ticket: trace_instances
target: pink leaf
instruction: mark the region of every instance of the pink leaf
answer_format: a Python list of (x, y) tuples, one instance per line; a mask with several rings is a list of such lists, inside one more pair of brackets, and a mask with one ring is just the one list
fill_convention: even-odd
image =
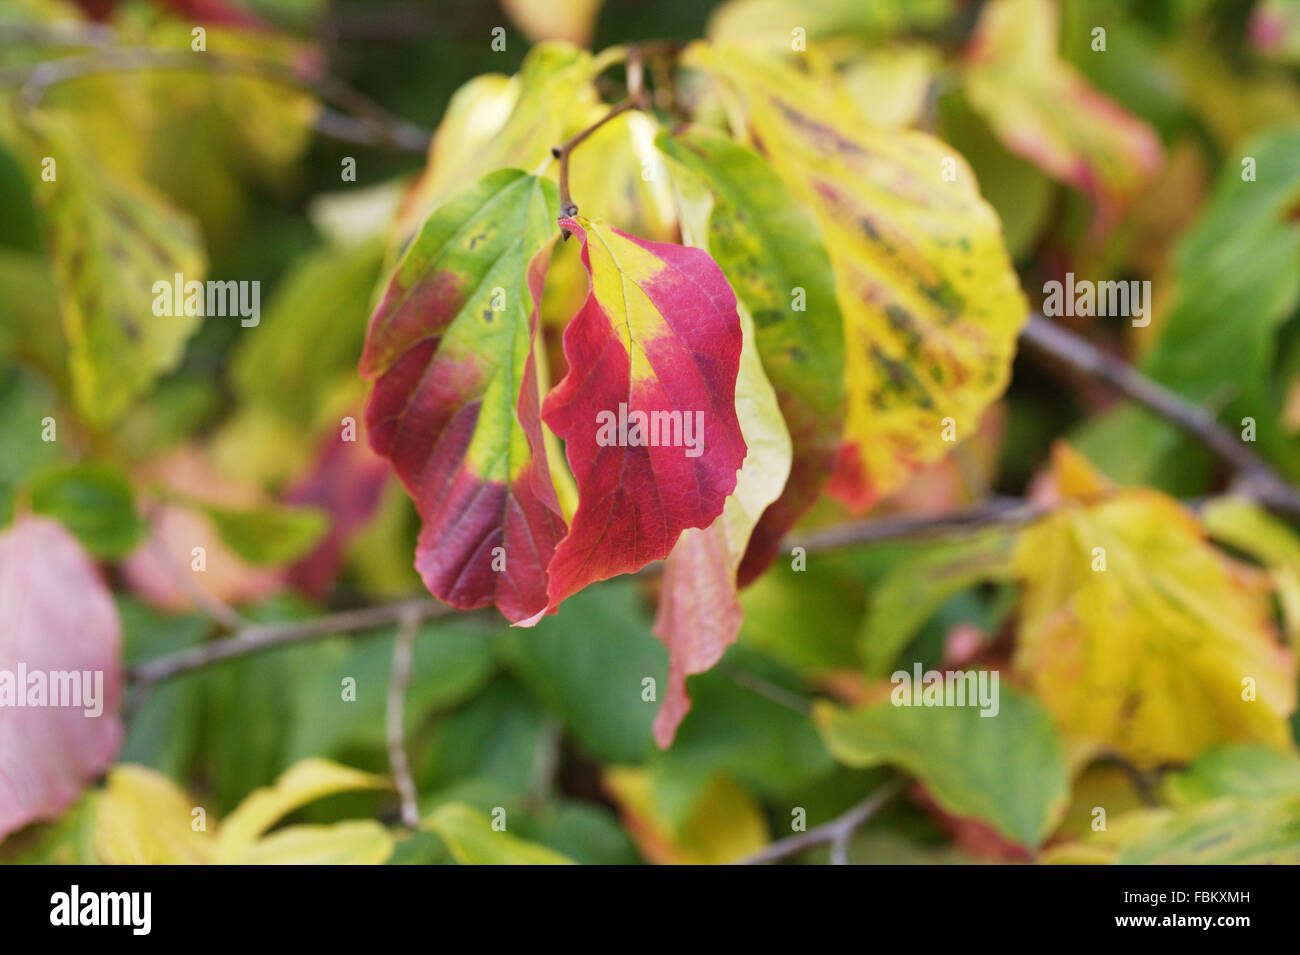
[[(82, 788), (107, 768), (122, 742), (123, 728), (118, 712), (122, 693), (121, 626), (113, 600), (98, 571), (75, 538), (54, 520), (23, 516), (0, 536), (0, 838), (34, 821), (55, 818), (76, 800)], [(71, 701), (67, 692), (74, 684), (89, 692)], [(43, 681), (47, 688), (40, 698), (34, 692)], [(56, 679), (56, 674), (78, 674), (71, 680)]]

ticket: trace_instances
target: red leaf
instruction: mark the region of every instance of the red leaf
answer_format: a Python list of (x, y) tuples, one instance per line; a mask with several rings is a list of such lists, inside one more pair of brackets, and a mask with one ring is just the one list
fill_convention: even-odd
[(729, 549), (723, 522), (719, 519), (706, 529), (686, 531), (665, 564), (660, 600), (654, 624), (654, 634), (669, 647), (669, 671), (666, 692), (653, 726), (656, 743), (664, 750), (671, 745), (678, 727), (691, 708), (686, 686), (686, 676), (705, 672), (717, 663), (738, 634), (743, 618), (735, 582), (735, 561)]
[(566, 454), (578, 487), (579, 503), (568, 534), (558, 545), (549, 568), (549, 612), (570, 595), (593, 582), (638, 569), (669, 554), (683, 529), (707, 526), (721, 513), (725, 499), (733, 490), (746, 449), (735, 410), (735, 391), (742, 341), (734, 294), (718, 266), (701, 250), (633, 238), (601, 222), (578, 217), (560, 223), (583, 243), (582, 260), (592, 281), (588, 299), (563, 336), (569, 372), (547, 397), (541, 414), (554, 433), (566, 441)]

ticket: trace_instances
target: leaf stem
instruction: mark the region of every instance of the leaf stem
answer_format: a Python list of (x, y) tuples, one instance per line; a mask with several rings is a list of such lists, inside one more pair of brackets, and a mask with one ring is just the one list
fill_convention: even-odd
[[(551, 148), (552, 155), (559, 160), (559, 183), (560, 219), (570, 218), (578, 213), (578, 207), (571, 197), (569, 181), (569, 165), (572, 151), (601, 127), (629, 109), (645, 109), (646, 101), (644, 85), (644, 67), (641, 48), (634, 46), (627, 49), (627, 81), (628, 95), (597, 121), (575, 134), (563, 143)], [(560, 229), (565, 240), (570, 233), (565, 229)]]

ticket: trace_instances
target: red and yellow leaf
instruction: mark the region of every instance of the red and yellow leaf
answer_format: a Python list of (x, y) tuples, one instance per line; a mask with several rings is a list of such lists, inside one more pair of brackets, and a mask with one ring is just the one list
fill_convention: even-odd
[[(694, 127), (659, 136), (658, 145), (669, 159), (675, 191), (683, 207), (680, 213), (684, 241), (708, 250), (727, 274), (740, 302), (754, 318), (754, 344), (762, 363), (757, 373), (771, 381), (794, 447), (792, 466), (776, 501), (768, 501), (757, 525), (745, 531), (750, 541), (738, 574), (741, 586), (753, 580), (772, 563), (786, 534), (819, 497), (834, 467), (842, 438), (845, 410), (843, 320), (837, 305), (834, 275), (814, 217), (759, 154), (723, 136)], [(698, 177), (708, 208), (696, 211), (684, 195)]]
[(1108, 225), (1116, 209), (1134, 198), (1162, 162), (1162, 149), (1154, 130), (1093, 88), (1077, 70), (1058, 55), (1059, 13), (1052, 0), (994, 0), (985, 7), (968, 51), (965, 89), (973, 106), (982, 113), (1007, 148), (1039, 166), (1048, 174), (1083, 191), (1100, 204), (1103, 226)]
[(923, 133), (880, 129), (864, 123), (853, 104), (840, 101), (804, 75), (773, 60), (757, 58), (741, 50), (696, 43), (684, 52), (684, 63), (710, 72), (740, 97), (749, 132), (778, 173), (818, 219), (835, 272), (838, 301), (843, 314), (848, 405), (844, 456), (831, 488), (860, 510), (901, 486), (916, 469), (937, 459), (953, 445), (944, 440), (945, 424), (951, 424), (958, 441), (975, 432), (980, 414), (1007, 384), (1017, 335), (1028, 309), (1007, 254), (996, 214), (980, 196), (972, 173), (954, 149)]
[(736, 414), (735, 396), (742, 341), (735, 296), (718, 266), (699, 249), (642, 240), (617, 231), (603, 221), (574, 217), (560, 223), (583, 243), (582, 259), (592, 281), (588, 299), (563, 336), (569, 371), (546, 398), (542, 419), (566, 445), (566, 455), (578, 486), (579, 500), (568, 535), (558, 544), (550, 569), (548, 610), (590, 583), (634, 570), (668, 555), (684, 529), (711, 525), (734, 487), (746, 449)]
[(366, 412), (371, 447), (389, 460), (414, 500), (422, 520), (415, 565), (432, 594), (464, 610), (494, 604), (514, 622), (547, 608), (546, 568), (564, 528), (541, 441), (537, 381), (531, 352), (535, 315), (558, 206), (553, 183), (515, 170), (498, 170), (436, 211), (408, 250), (372, 318), (361, 366), (362, 375), (376, 382)]
[[(791, 475), (792, 443), (774, 389), (764, 370), (755, 324), (745, 305), (738, 301), (737, 310), (742, 324), (743, 344), (736, 386), (736, 412), (749, 454), (720, 516), (707, 527), (685, 530), (665, 563), (654, 633), (669, 649), (668, 684), (653, 727), (657, 744), (666, 749), (691, 706), (685, 677), (710, 670), (738, 636), (743, 616), (737, 592), (737, 572), (761, 516), (766, 516)], [(718, 236), (720, 248), (727, 248), (727, 236), (735, 236), (737, 210), (689, 170), (675, 165), (671, 174), (679, 203), (684, 242), (710, 252), (712, 237)], [(738, 293), (742, 298), (765, 284), (755, 270), (738, 267), (742, 261), (733, 247), (721, 260), (737, 263), (735, 273), (745, 280)], [(791, 360), (774, 348), (777, 368), (788, 369)], [(746, 204), (751, 211), (758, 212), (763, 203)], [(713, 142), (728, 156), (726, 142)], [(781, 315), (769, 324), (781, 324)]]

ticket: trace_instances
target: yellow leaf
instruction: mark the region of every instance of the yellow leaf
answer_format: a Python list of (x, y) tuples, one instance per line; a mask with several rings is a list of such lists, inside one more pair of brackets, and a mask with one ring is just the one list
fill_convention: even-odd
[(512, 20), (531, 41), (552, 40), (563, 40), (581, 46), (588, 45), (598, 16), (602, 0), (502, 0), (502, 8)]
[(936, 27), (951, 15), (951, 0), (819, 0), (815, 4), (797, 0), (730, 0), (715, 7), (709, 18), (707, 36), (715, 42), (733, 43), (767, 53), (806, 56), (822, 50), (838, 38), (877, 43), (881, 37), (895, 33)]
[(35, 191), (45, 215), (52, 268), (58, 290), (74, 399), (85, 420), (100, 427), (115, 424), (160, 375), (170, 372), (180, 361), (187, 341), (202, 319), (194, 314), (176, 314), (170, 293), (160, 297), (154, 283), (167, 285), (178, 272), (186, 283), (203, 280), (205, 258), (195, 223), (142, 182), (115, 175), (84, 148), (79, 134), (59, 117), (40, 116), (18, 134), (34, 167), (42, 154), (57, 157), (57, 178)]
[(515, 837), (507, 832), (494, 830), (491, 821), (482, 812), (462, 804), (450, 803), (439, 807), (422, 822), (422, 827), (431, 830), (443, 840), (457, 861), (463, 865), (558, 865), (573, 864), (573, 860), (549, 848)]
[(1154, 833), (1174, 819), (1176, 813), (1166, 808), (1137, 808), (1110, 814), (1105, 829), (1090, 832), (1079, 840), (1061, 843), (1044, 851), (1040, 857), (1043, 862), (1049, 864), (1087, 865), (1111, 864), (1126, 845), (1137, 842)]
[(585, 104), (596, 102), (592, 87), (593, 63), (591, 55), (566, 43), (548, 42), (536, 45), (526, 56), (519, 74), (509, 79), (499, 75), (481, 76), (465, 84), (455, 93), (433, 140), (429, 163), (394, 225), (394, 245), (402, 246), (435, 208), (470, 183), (498, 168), (515, 167), (532, 173), (551, 161), (551, 148), (565, 140)]
[(356, 820), (327, 825), (309, 825), (293, 826), (275, 832), (239, 851), (224, 861), (230, 864), (250, 865), (376, 865), (384, 863), (391, 855), (395, 846), (395, 839), (381, 824), (372, 820)]
[(1162, 148), (1152, 129), (1092, 88), (1077, 70), (1058, 55), (1059, 13), (1053, 0), (993, 0), (984, 7), (970, 50), (964, 88), (972, 105), (983, 114), (1008, 149), (1033, 162), (1050, 175), (1083, 190), (1101, 203), (1104, 210), (1131, 201), (1162, 162)]
[[(1024, 587), (1015, 664), (1066, 734), (1113, 749), (1144, 767), (1192, 758), (1208, 745), (1230, 741), (1257, 741), (1284, 748), (1290, 742), (1287, 717), (1295, 708), (1295, 665), (1292, 656), (1276, 644), (1267, 595), (1251, 579), (1250, 569), (1233, 563), (1209, 545), (1196, 521), (1173, 499), (1147, 489), (1120, 490), (1093, 502), (1070, 502), (1023, 532), (1013, 560)], [(1077, 476), (1082, 469), (1075, 454), (1057, 454)]]
[(1240, 497), (1224, 497), (1211, 502), (1201, 511), (1201, 520), (1212, 537), (1252, 556), (1269, 568), (1286, 624), (1287, 635), (1293, 647), (1300, 648), (1300, 538), (1284, 523), (1274, 518), (1253, 501)]
[(847, 95), (836, 96), (779, 61), (757, 58), (740, 50), (695, 43), (684, 52), (684, 63), (722, 79), (743, 101), (751, 134), (779, 174), (818, 217), (836, 274), (837, 293), (845, 324), (846, 374), (849, 402), (845, 438), (847, 450), (832, 489), (860, 509), (901, 486), (915, 469), (940, 457), (953, 445), (943, 439), (950, 423), (958, 438), (974, 432), (979, 415), (1005, 387), (1018, 333), (1028, 309), (1005, 249), (997, 216), (979, 195), (973, 175), (956, 150), (925, 134), (877, 128), (865, 122)]
[(1050, 475), (1052, 487), (1061, 498), (1083, 500), (1104, 494), (1114, 489), (1114, 484), (1086, 458), (1065, 441), (1059, 441), (1052, 446), (1052, 464)]
[(106, 786), (96, 802), (94, 841), (96, 853), (106, 864), (205, 864), (214, 861), (214, 841), (209, 832), (193, 830), (195, 805), (187, 794), (162, 774), (142, 766), (120, 764), (109, 772)]
[(643, 768), (613, 767), (606, 770), (604, 784), (620, 805), (627, 830), (647, 859), (657, 864), (724, 864), (738, 860), (763, 848), (770, 840), (761, 807), (743, 788), (725, 777), (716, 777), (704, 786), (678, 821), (670, 820), (660, 807), (652, 772)]
[(936, 51), (928, 46), (908, 45), (874, 50), (850, 63), (840, 80), (867, 120), (877, 125), (901, 128), (913, 126), (919, 121), (925, 108), (931, 83), (939, 61)]
[(386, 778), (345, 767), (325, 759), (311, 758), (297, 763), (280, 776), (273, 786), (256, 790), (243, 799), (221, 826), (217, 842), (218, 859), (222, 862), (231, 862), (248, 848), (280, 819), (297, 808), (322, 797), (341, 792), (362, 789), (386, 788), (389, 784)]

